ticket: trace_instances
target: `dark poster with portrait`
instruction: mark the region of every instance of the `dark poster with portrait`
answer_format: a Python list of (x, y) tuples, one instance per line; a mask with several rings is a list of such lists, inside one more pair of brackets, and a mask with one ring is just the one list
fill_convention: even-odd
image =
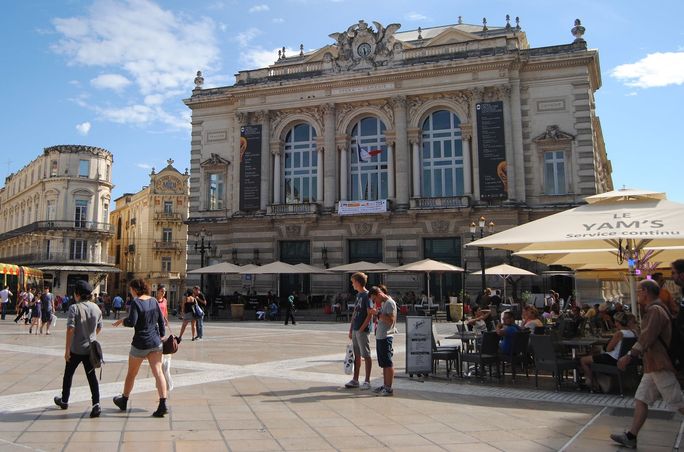
[(505, 142), (504, 125), (503, 102), (485, 102), (476, 104), (479, 165), (480, 198), (485, 200), (502, 199), (507, 199), (508, 195), (507, 165), (505, 153)]
[(240, 146), (240, 210), (244, 211), (259, 210), (260, 206), (261, 173), (261, 161), (262, 125), (247, 125), (241, 127)]

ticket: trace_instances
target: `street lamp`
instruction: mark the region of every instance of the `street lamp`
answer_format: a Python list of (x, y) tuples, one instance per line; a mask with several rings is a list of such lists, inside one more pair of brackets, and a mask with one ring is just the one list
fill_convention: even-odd
[[(491, 234), (494, 230), (495, 223), (491, 220), (488, 225), (484, 216), (481, 216), (479, 220), (477, 225), (472, 221), (470, 225), (471, 240), (475, 241), (476, 239), (475, 235), (479, 226), (480, 238), (484, 238), (485, 234), (485, 225), (488, 233)], [(485, 253), (483, 247), (478, 247), (479, 256), (481, 271), (481, 289), (483, 294), (486, 288), (485, 261)]]
[[(201, 258), (201, 263), (200, 268), (203, 268), (205, 265), (205, 253), (211, 249), (211, 243), (207, 240), (205, 244), (205, 238), (211, 237), (211, 233), (206, 231), (203, 227), (199, 232), (195, 234), (197, 240), (194, 245), (195, 251), (199, 251)], [(201, 279), (200, 286), (200, 291), (204, 294), (204, 275), (203, 273), (199, 275)]]

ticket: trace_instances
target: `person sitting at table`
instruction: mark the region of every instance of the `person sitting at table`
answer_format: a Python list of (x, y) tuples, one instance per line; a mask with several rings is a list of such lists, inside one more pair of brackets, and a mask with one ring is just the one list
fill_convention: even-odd
[(630, 322), (636, 321), (634, 315), (625, 313), (617, 313), (613, 319), (615, 323), (617, 330), (613, 335), (606, 347), (606, 351), (595, 355), (588, 355), (581, 358), (580, 362), (585, 379), (586, 385), (591, 388), (593, 387), (591, 364), (596, 363), (612, 365), (617, 365), (617, 362), (623, 338), (633, 338), (637, 337), (637, 332), (633, 329), (629, 327)]
[(543, 324), (539, 317), (539, 313), (537, 309), (533, 305), (529, 305), (524, 308), (522, 316), (522, 328), (527, 329), (534, 333), (535, 328), (543, 328)]
[(597, 324), (598, 328), (601, 333), (609, 333), (614, 331), (615, 327), (611, 313), (609, 307), (608, 303), (604, 303), (599, 306), (599, 312), (597, 318)]
[(466, 323), (472, 331), (480, 334), (486, 331), (490, 330), (490, 327), (487, 322), (491, 323), (491, 311), (488, 309), (484, 309), (480, 307), (476, 307), (472, 318), (466, 322)]
[(271, 320), (276, 320), (278, 316), (279, 309), (277, 304), (274, 298), (269, 306), (268, 317)]
[(502, 323), (498, 325), (497, 324), (496, 333), (501, 337), (499, 345), (500, 352), (503, 354), (510, 354), (513, 341), (513, 335), (521, 330), (515, 323), (514, 315), (511, 311), (507, 310), (503, 314)]

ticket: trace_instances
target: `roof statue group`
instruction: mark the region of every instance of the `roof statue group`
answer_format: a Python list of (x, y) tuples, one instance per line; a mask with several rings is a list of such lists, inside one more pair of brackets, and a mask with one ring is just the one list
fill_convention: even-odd
[(402, 25), (394, 23), (384, 27), (378, 22), (373, 22), (375, 30), (361, 19), (357, 24), (350, 26), (346, 32), (333, 33), (329, 36), (337, 41), (337, 56), (335, 60), (341, 69), (347, 70), (357, 67), (373, 67), (385, 65), (392, 56), (395, 49), (395, 42), (401, 49), (401, 44), (392, 36)]

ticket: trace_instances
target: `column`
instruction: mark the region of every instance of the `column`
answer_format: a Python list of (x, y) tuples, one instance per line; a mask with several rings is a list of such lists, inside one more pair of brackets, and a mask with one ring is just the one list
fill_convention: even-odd
[(323, 153), (324, 161), (323, 169), (324, 173), (318, 173), (323, 179), (323, 191), (320, 195), (323, 201), (323, 207), (327, 210), (333, 210), (336, 199), (336, 195), (338, 175), (337, 172), (337, 163), (335, 117), (335, 104), (325, 104), (323, 107), (324, 147), (328, 152)]
[(396, 207), (400, 209), (407, 209), (409, 206), (409, 160), (410, 162), (407, 132), (407, 100), (405, 96), (397, 96), (392, 98), (392, 105), (394, 113), (395, 129), (396, 137), (395, 137), (396, 163), (395, 179), (400, 183), (397, 184), (396, 203)]
[(421, 183), (420, 160), (420, 141), (421, 129), (417, 128), (408, 129), (408, 135), (412, 150), (412, 175), (413, 189), (412, 198), (421, 198)]
[(348, 200), (348, 178), (349, 164), (348, 162), (349, 142), (346, 135), (341, 135), (336, 137), (336, 145), (340, 152), (340, 194), (339, 199), (343, 201)]
[(396, 177), (395, 168), (395, 164), (394, 159), (395, 155), (394, 151), (395, 139), (395, 131), (385, 131), (385, 138), (387, 149), (387, 167), (388, 177), (387, 198), (392, 200), (396, 203), (395, 196), (395, 175)]
[(502, 86), (497, 90), (502, 101), (503, 101), (505, 132), (505, 154), (507, 165), (508, 191), (508, 201), (515, 201), (518, 199), (517, 186), (517, 181), (515, 169), (515, 152), (512, 137), (513, 133), (512, 131), (513, 127), (511, 105), (510, 98), (511, 90), (509, 86)]
[[(526, 199), (525, 180), (523, 138), (521, 112), (521, 102), (520, 83), (518, 71), (511, 71), (511, 87), (510, 98), (512, 126), (512, 139), (514, 159), (513, 164), (513, 171), (515, 175), (516, 189), (516, 200), (523, 203)], [(509, 163), (508, 171), (510, 180), (511, 167)]]
[(270, 152), (273, 156), (273, 204), (280, 204), (284, 202), (281, 196), (281, 187), (282, 183), (281, 179), (282, 175), (281, 164), (281, 153), (282, 148), (280, 140), (275, 140), (270, 142)]
[(270, 169), (270, 117), (270, 111), (263, 111), (259, 113), (261, 121), (262, 127), (261, 156), (261, 170), (260, 181), (261, 185), (260, 204), (260, 210), (265, 211), (269, 202), (269, 185), (271, 180)]
[[(471, 127), (471, 156), (472, 168), (473, 202), (480, 202), (481, 192), (480, 194), (479, 161), (479, 152), (477, 134), (477, 127)], [(482, 101), (483, 89), (477, 86), (470, 91), (472, 101), (470, 107), (470, 113), (471, 123), (476, 123), (477, 113), (476, 108), (476, 104)]]
[(322, 204), (323, 200), (324, 192), (324, 183), (323, 185), (324, 178), (323, 174), (324, 168), (324, 137), (317, 137), (316, 140), (317, 164), (316, 191), (316, 200), (317, 204)]
[(472, 135), (472, 123), (463, 123), (460, 125), (462, 140), (463, 163), (464, 169), (464, 195), (472, 195), (473, 192), (472, 187), (472, 160), (470, 142)]

